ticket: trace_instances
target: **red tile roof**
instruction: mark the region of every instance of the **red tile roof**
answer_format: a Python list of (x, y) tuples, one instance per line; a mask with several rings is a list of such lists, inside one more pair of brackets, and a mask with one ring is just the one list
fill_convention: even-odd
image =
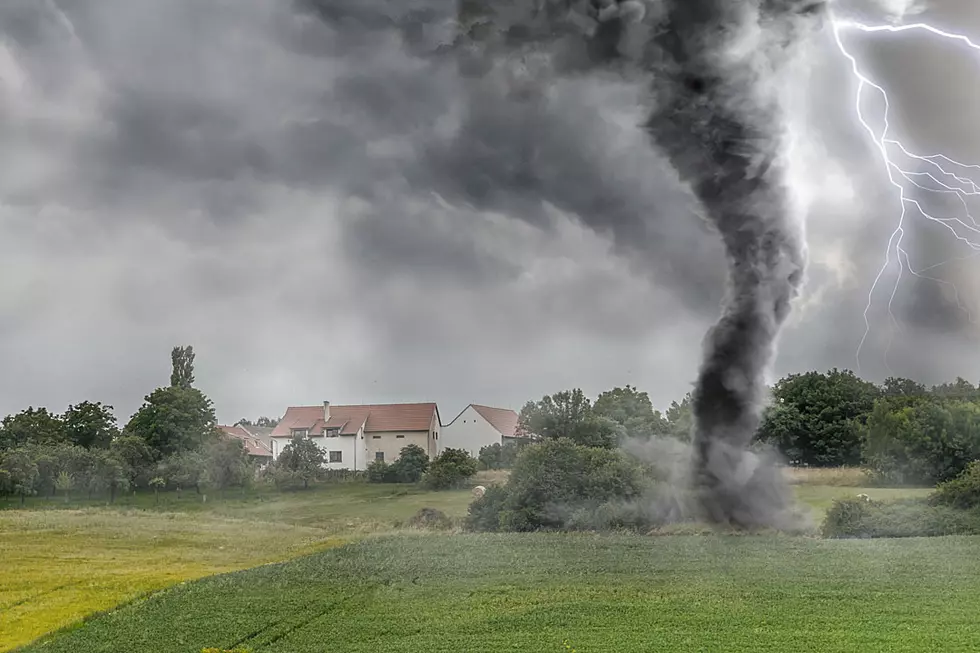
[(226, 436), (238, 439), (243, 441), (245, 446), (246, 452), (250, 455), (264, 457), (272, 457), (272, 453), (263, 442), (239, 426), (220, 426), (218, 427)]
[(309, 429), (312, 435), (320, 435), (324, 428), (340, 428), (340, 435), (355, 435), (362, 426), (365, 432), (394, 431), (430, 431), (434, 416), (438, 415), (436, 403), (418, 403), (414, 404), (349, 405), (330, 405), (330, 421), (325, 423), (323, 419), (323, 406), (311, 406), (289, 407), (284, 416), (272, 433), (272, 437), (289, 437), (293, 429)]
[(473, 404), (471, 404), (473, 408), (493, 426), (503, 437), (516, 437), (523, 434), (518, 434), (517, 431), (519, 416), (515, 411), (508, 409), (496, 408)]

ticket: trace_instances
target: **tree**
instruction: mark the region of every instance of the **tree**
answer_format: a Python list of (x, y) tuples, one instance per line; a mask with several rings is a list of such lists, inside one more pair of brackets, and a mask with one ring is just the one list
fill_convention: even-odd
[(594, 413), (589, 401), (580, 388), (547, 396), (536, 402), (528, 402), (523, 408), (519, 417), (519, 427), (525, 431), (547, 439), (567, 438), (583, 446), (613, 447), (621, 427), (612, 420)]
[(74, 475), (66, 471), (61, 471), (55, 481), (55, 486), (57, 490), (64, 492), (65, 503), (68, 503), (70, 499), (70, 491), (75, 487), (75, 480)]
[(478, 462), (468, 452), (462, 449), (447, 448), (432, 461), (425, 477), (425, 482), (428, 487), (439, 490), (456, 488), (460, 487), (478, 471)]
[(419, 445), (411, 444), (401, 449), (397, 460), (391, 464), (387, 471), (387, 475), (390, 476), (391, 482), (402, 483), (417, 483), (427, 471), (430, 463), (428, 455)]
[(179, 346), (173, 348), (171, 356), (172, 362), (171, 387), (187, 388), (191, 388), (195, 380), (194, 375), (194, 360), (195, 356), (192, 346), (183, 347)]
[(594, 403), (592, 409), (594, 415), (605, 417), (614, 421), (623, 427), (627, 436), (648, 438), (655, 435), (661, 435), (668, 432), (668, 422), (659, 411), (654, 410), (651, 402), (647, 393), (638, 391), (636, 387), (627, 385), (622, 388), (618, 387), (600, 394)]
[(197, 450), (217, 438), (215, 413), (211, 400), (196, 388), (184, 387), (168, 387), (157, 389), (145, 398), (143, 406), (134, 414), (125, 428), (126, 433), (141, 437), (156, 453), (159, 458), (185, 451)]
[(0, 471), (7, 486), (4, 490), (10, 494), (20, 495), (21, 505), (25, 504), (26, 497), (36, 493), (36, 485), (38, 478), (38, 468), (28, 450), (22, 448), (6, 452), (0, 461)]
[(124, 435), (113, 441), (110, 450), (113, 457), (121, 463), (125, 474), (131, 487), (145, 487), (153, 471), (154, 457), (154, 452), (144, 439), (135, 435)]
[(108, 448), (114, 438), (119, 435), (116, 418), (113, 413), (113, 406), (86, 401), (74, 406), (70, 405), (62, 417), (67, 438), (69, 442), (87, 448)]
[(759, 438), (776, 446), (796, 464), (822, 466), (858, 465), (861, 461), (861, 429), (881, 391), (872, 383), (862, 380), (849, 371), (834, 369), (827, 373), (811, 372), (804, 374), (792, 374), (778, 381), (773, 388), (771, 407), (765, 412), (759, 434)]
[(123, 464), (109, 452), (104, 450), (93, 450), (91, 454), (91, 465), (88, 477), (88, 487), (90, 494), (108, 491), (110, 503), (114, 502), (117, 492), (128, 487), (129, 480)]
[(199, 495), (203, 487), (207, 486), (210, 480), (208, 473), (208, 462), (206, 457), (202, 452), (188, 450), (173, 455), (164, 461), (162, 467), (166, 478), (176, 486), (178, 493), (183, 489), (193, 487)]
[(248, 456), (243, 441), (233, 438), (222, 438), (210, 444), (206, 451), (209, 480), (217, 489), (221, 490), (231, 487), (243, 487), (247, 484), (249, 467)]
[(296, 435), (284, 448), (276, 462), (277, 467), (296, 475), (302, 480), (304, 489), (309, 488), (309, 482), (316, 478), (317, 473), (326, 462), (325, 452), (311, 440)]
[(889, 377), (884, 380), (882, 387), (882, 394), (887, 397), (910, 396), (923, 396), (928, 392), (925, 386), (911, 379), (898, 377)]
[(942, 400), (935, 397), (912, 398), (901, 397), (878, 400), (863, 429), (865, 462), (881, 481), (896, 484), (933, 484), (954, 478), (964, 470), (972, 460), (980, 459), (980, 406), (968, 401)]
[(48, 412), (46, 408), (30, 408), (15, 415), (9, 415), (0, 422), (0, 450), (17, 448), (27, 445), (51, 444), (65, 441), (66, 437), (65, 424), (58, 416)]
[(974, 401), (980, 398), (980, 389), (962, 377), (958, 377), (953, 383), (946, 383), (934, 386), (931, 390), (932, 394), (938, 397), (952, 399), (957, 399), (970, 401)]
[(279, 424), (280, 420), (263, 416), (258, 418), (255, 424), (258, 427), (273, 428)]
[(689, 391), (680, 402), (672, 401), (670, 406), (666, 412), (667, 430), (668, 435), (682, 441), (687, 442), (691, 441), (693, 433), (694, 422), (692, 406), (693, 399), (692, 395)]

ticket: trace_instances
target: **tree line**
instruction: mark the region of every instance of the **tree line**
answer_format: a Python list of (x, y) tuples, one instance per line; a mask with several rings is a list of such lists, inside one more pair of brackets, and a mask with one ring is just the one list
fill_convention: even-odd
[[(756, 446), (770, 446), (779, 450), (791, 466), (864, 466), (882, 483), (931, 485), (957, 477), (970, 461), (980, 459), (980, 388), (965, 379), (928, 387), (909, 378), (891, 377), (878, 384), (861, 379), (851, 371), (835, 369), (824, 372), (815, 371), (785, 376), (772, 386), (756, 439)], [(563, 391), (526, 404), (520, 412), (519, 429), (547, 439), (566, 438), (582, 446), (610, 448), (629, 438), (671, 437), (689, 442), (693, 426), (690, 392), (662, 413), (654, 408), (647, 394), (630, 385), (601, 393), (593, 402), (579, 389)], [(512, 465), (514, 457), (497, 447), (480, 453), (486, 467), (494, 467), (503, 455)]]
[(158, 388), (145, 397), (141, 406), (121, 429), (110, 405), (88, 401), (69, 406), (63, 414), (50, 413), (46, 408), (30, 408), (0, 421), (0, 495), (20, 496), (22, 503), (27, 496), (62, 494), (67, 501), (72, 495), (107, 496), (111, 502), (119, 492), (136, 488), (201, 490), (212, 487), (219, 489), (246, 485), (253, 474), (242, 441), (220, 437), (212, 401), (194, 385), (194, 353), (192, 347), (178, 346), (171, 351), (172, 367), (170, 385)]

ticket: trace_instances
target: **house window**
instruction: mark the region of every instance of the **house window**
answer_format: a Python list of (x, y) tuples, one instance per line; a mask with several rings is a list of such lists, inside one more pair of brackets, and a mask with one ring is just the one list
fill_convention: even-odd
[(324, 429), (324, 437), (339, 437), (339, 428), (332, 428), (330, 429)]
[(342, 463), (342, 451), (329, 451), (329, 463)]
[(405, 436), (400, 434), (398, 435), (396, 435), (396, 439), (404, 439)]
[(308, 429), (303, 429), (292, 429), (290, 434), (294, 437), (308, 437)]
[(375, 455), (375, 460), (377, 461), (384, 462), (384, 452), (380, 451), (377, 451)]
[(374, 435), (376, 436), (372, 436), (372, 439), (379, 439), (382, 437), (378, 435)]

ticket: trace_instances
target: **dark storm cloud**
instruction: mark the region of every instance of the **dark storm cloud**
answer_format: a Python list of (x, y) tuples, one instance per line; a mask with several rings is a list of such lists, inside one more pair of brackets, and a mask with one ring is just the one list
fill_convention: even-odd
[[(515, 100), (500, 77), (464, 80), (440, 46), (449, 38), (454, 3), (431, 0), (284, 3), (267, 1), (10, 0), (0, 4), (0, 313), (2, 374), (0, 413), (34, 403), (58, 408), (87, 397), (115, 402), (124, 419), (146, 391), (166, 381), (169, 347), (187, 341), (198, 350), (199, 383), (214, 397), (223, 420), (259, 412), (275, 413), (294, 402), (433, 398), (451, 408), (473, 400), (517, 406), (529, 397), (575, 384), (594, 392), (619, 382), (639, 383), (662, 405), (689, 389), (704, 328), (717, 317), (724, 268), (719, 241), (697, 216), (696, 205), (638, 127), (649, 107), (643, 85), (608, 75), (553, 80), (534, 99)], [(861, 310), (891, 216), (872, 154), (853, 123), (840, 81), (839, 57), (823, 50), (826, 73), (807, 102), (821, 135), (809, 161), (811, 265), (805, 299), (816, 298), (783, 338), (782, 370), (849, 364), (863, 328)], [(956, 370), (952, 354), (935, 362), (937, 373)], [(57, 374), (37, 361), (58, 361)]]

